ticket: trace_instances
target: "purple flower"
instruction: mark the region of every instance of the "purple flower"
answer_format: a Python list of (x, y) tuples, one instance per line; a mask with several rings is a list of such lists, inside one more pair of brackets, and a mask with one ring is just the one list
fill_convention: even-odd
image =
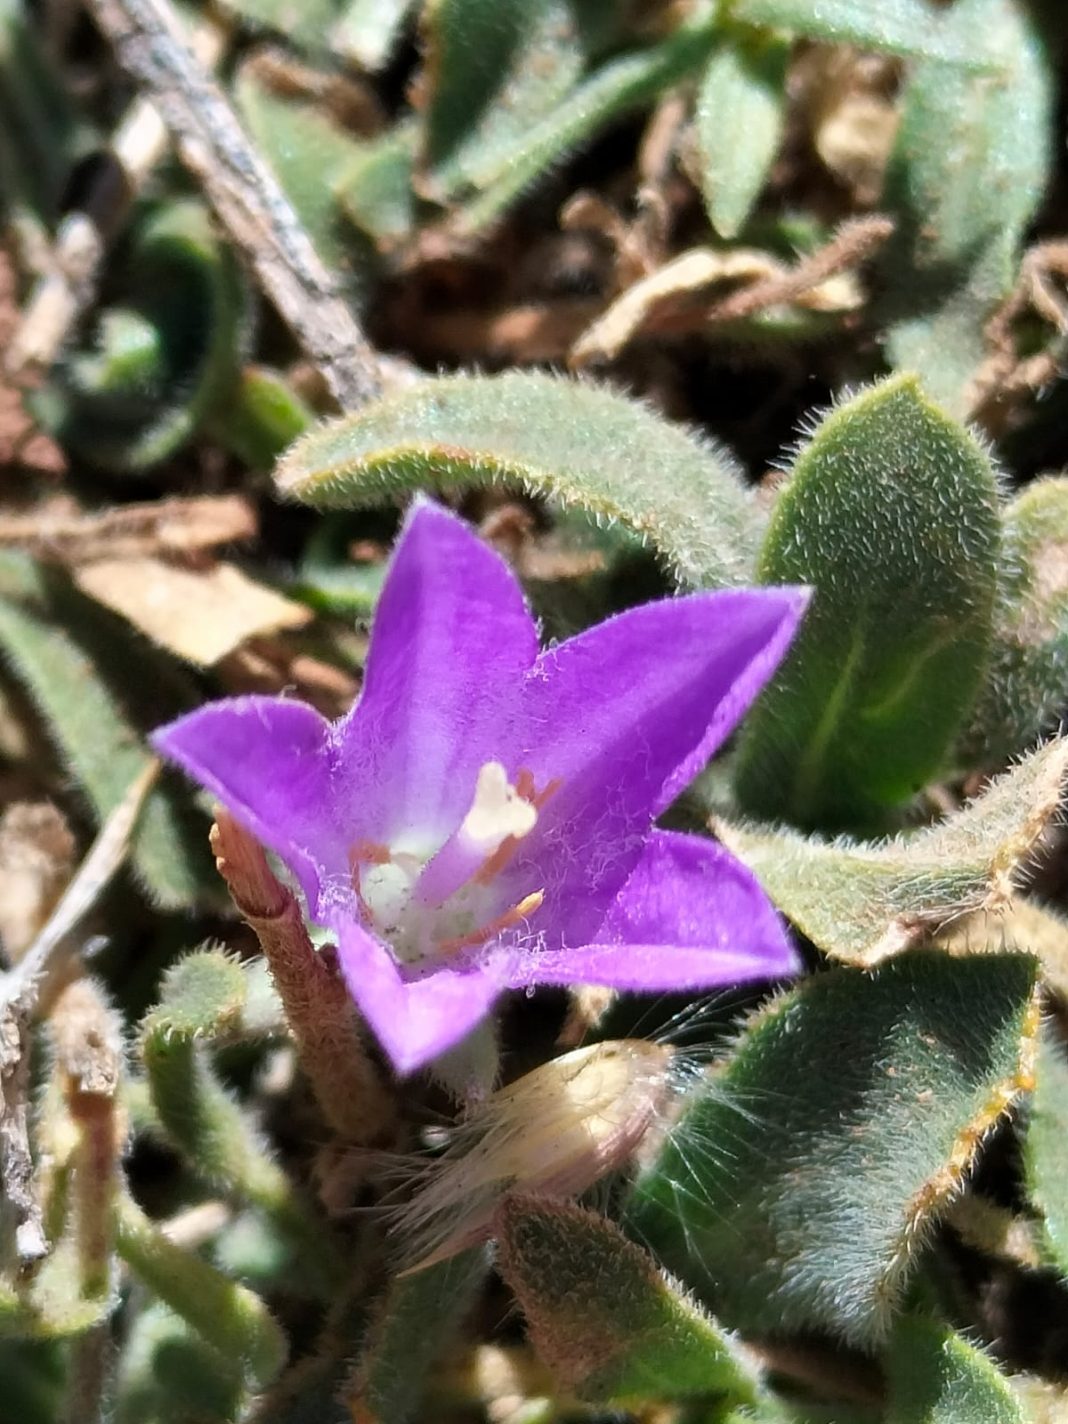
[(797, 962), (779, 919), (751, 874), (715, 841), (653, 828), (653, 822), (719, 747), (781, 660), (807, 604), (806, 590), (783, 587), (696, 594), (633, 608), (543, 653), (517, 581), (502, 560), (452, 514), (420, 500), (405, 523), (378, 606), (361, 697), (347, 715), (332, 724), (298, 701), (248, 695), (211, 704), (157, 731), (155, 747), (218, 797), (297, 876), (313, 919), (337, 936), (340, 963), (352, 994), (399, 1072), (409, 1072), (455, 1045), (484, 1018), (501, 991), (537, 985), (595, 984), (642, 992), (696, 989), (793, 972)]

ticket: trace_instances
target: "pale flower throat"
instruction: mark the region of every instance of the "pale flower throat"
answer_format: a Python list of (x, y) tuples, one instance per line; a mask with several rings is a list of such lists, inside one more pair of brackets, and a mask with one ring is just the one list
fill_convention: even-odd
[(348, 852), (353, 884), (365, 926), (389, 946), (399, 962), (409, 965), (435, 960), (484, 943), (503, 931), (521, 924), (541, 906), (545, 893), (539, 888), (501, 912), (500, 891), (494, 880), (511, 859), (518, 844), (537, 824), (539, 812), (560, 784), (554, 781), (537, 794), (531, 772), (521, 769), (513, 786), (502, 763), (490, 760), (479, 769), (471, 806), (456, 831), (440, 846), (395, 843), (393, 847), (359, 841)]

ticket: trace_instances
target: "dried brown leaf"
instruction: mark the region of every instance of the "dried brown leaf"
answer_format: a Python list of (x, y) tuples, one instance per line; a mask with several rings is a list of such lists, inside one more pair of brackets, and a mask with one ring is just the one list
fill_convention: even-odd
[(304, 627), (313, 616), (308, 609), (251, 580), (234, 566), (220, 562), (204, 569), (186, 568), (149, 555), (101, 560), (78, 568), (74, 577), (82, 590), (132, 623), (160, 646), (197, 665), (210, 667), (252, 637), (277, 630)]

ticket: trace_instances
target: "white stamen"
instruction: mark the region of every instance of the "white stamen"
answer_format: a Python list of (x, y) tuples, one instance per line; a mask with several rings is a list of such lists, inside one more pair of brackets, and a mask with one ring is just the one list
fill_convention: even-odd
[(509, 837), (522, 838), (534, 828), (538, 818), (537, 808), (519, 796), (514, 786), (509, 783), (506, 770), (501, 763), (493, 761), (485, 764), (479, 770), (473, 802), (460, 828), (465, 836), (488, 853), (496, 849)]

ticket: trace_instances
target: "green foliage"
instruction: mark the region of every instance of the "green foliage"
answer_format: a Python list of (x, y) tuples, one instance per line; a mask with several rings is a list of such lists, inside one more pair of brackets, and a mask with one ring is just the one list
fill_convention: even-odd
[(550, 114), (571, 92), (584, 69), (587, 56), (611, 38), (616, 9), (593, 0), (431, 0), (424, 17), (431, 91), (424, 124), (424, 160), (427, 171), (419, 184), (427, 195), (440, 199), (455, 196), (468, 187), (485, 188), (501, 177), (531, 126)]
[[(0, 555), (0, 648), (8, 665), (29, 694), (98, 822), (117, 806), (149, 761), (149, 754), (126, 708), (127, 688), (98, 661), (88, 603), (52, 581), (25, 555), (7, 551)], [(170, 788), (152, 792), (134, 835), (133, 864), (148, 893), (163, 907), (183, 907), (202, 899), (208, 861), (202, 820), (196, 823)], [(143, 666), (150, 655), (130, 634), (124, 649), (124, 634), (112, 631), (113, 649), (124, 672), (134, 660)], [(164, 693), (162, 678), (153, 691)]]
[(342, 274), (357, 288), (363, 276), (367, 257), (341, 213), (333, 186), (346, 169), (364, 153), (365, 143), (313, 103), (280, 95), (264, 80), (254, 59), (241, 67), (235, 82), (235, 97), (244, 121), (257, 144), (258, 151), (274, 173), (325, 265)]
[(605, 520), (615, 519), (644, 538), (684, 584), (727, 587), (750, 576), (761, 519), (729, 456), (718, 447), (709, 448), (636, 403), (603, 389), (559, 377), (516, 372), (492, 378), (461, 376), (426, 381), (323, 426), (298, 441), (280, 463), (275, 476), (281, 493), (322, 509), (368, 507), (429, 484), (442, 489), (475, 488), (502, 481)]
[(813, 39), (854, 44), (862, 47), (904, 55), (974, 64), (977, 58), (968, 33), (956, 31), (928, 0), (880, 0), (876, 5), (867, 0), (737, 0), (732, 7), (732, 18), (750, 24), (785, 29)]
[(887, 351), (894, 368), (920, 373), (929, 392), (957, 415), (966, 415), (973, 402), (972, 383), (986, 353), (983, 330), (993, 308), (1012, 286), (1022, 238), (1046, 187), (1050, 170), (1053, 130), (1051, 66), (1038, 21), (1031, 7), (1014, 0), (958, 0), (945, 15), (944, 27), (960, 46), (976, 49), (995, 67), (978, 74), (930, 60), (914, 65), (903, 96), (901, 121), (887, 182), (889, 203), (898, 216), (898, 232), (885, 253), (884, 280), (889, 287), (880, 315), (888, 324)]
[(510, 145), (502, 145), (495, 151), (499, 178), (461, 208), (452, 223), (459, 231), (470, 235), (489, 225), (531, 184), (580, 145), (590, 142), (608, 123), (652, 103), (664, 90), (697, 72), (709, 53), (716, 33), (707, 20), (698, 19), (684, 25), (658, 43), (614, 56), (593, 70), (539, 120), (520, 133)]
[(780, 143), (784, 123), (786, 70), (791, 46), (777, 37), (759, 34), (751, 36), (740, 30), (728, 32), (713, 55), (702, 78), (697, 101), (696, 120), (701, 186), (710, 221), (722, 238), (733, 238), (744, 228), (766, 180)]
[(1028, 1193), (1033, 1205), (1041, 1215), (1046, 1252), (1050, 1261), (1064, 1278), (1068, 1281), (1068, 1066), (1062, 1045), (1051, 1032), (1043, 1037), (1037, 1058), (1035, 1091), (1028, 1116), (1024, 1144), (1024, 1163)]
[(524, 1313), (532, 1341), (562, 1387), (591, 1401), (671, 1399), (713, 1394), (737, 1405), (757, 1405), (763, 1392), (758, 1372), (737, 1343), (657, 1270), (653, 1261), (604, 1218), (578, 1207), (533, 1197), (506, 1197), (497, 1219), (498, 1265)]
[(281, 1007), (261, 961), (249, 969), (217, 951), (201, 949), (188, 955), (167, 972), (158, 1005), (148, 1014), (141, 1028), (141, 1050), (155, 1110), (166, 1135), (200, 1177), (239, 1201), (256, 1205), (270, 1220), (300, 1266), (301, 1277), (313, 1293), (328, 1290), (334, 1278), (329, 1233), (309, 1210), (283, 1168), (275, 1161), (252, 1115), (224, 1087), (199, 1040), (261, 1034), (281, 1027)]
[(367, 141), (362, 150), (343, 167), (334, 183), (339, 204), (346, 218), (381, 251), (386, 251), (411, 236), (416, 220), (416, 201), (413, 185), (417, 130), (414, 124), (399, 124), (378, 139)]
[(989, 1358), (957, 1334), (929, 1320), (907, 1316), (897, 1323), (889, 1352), (889, 1400), (885, 1424), (1026, 1424), (1024, 1413), (1009, 1384)]
[(415, 1417), (425, 1390), (427, 1370), (444, 1354), (490, 1270), (487, 1249), (478, 1246), (416, 1274), (396, 1276), (387, 1287), (369, 1331), (368, 1339), (345, 1392), (354, 1418), (382, 1419), (390, 1424), (406, 1424)]
[(137, 472), (171, 457), (197, 430), (219, 400), (226, 397), (236, 378), (248, 321), (246, 290), (234, 252), (218, 238), (205, 208), (195, 201), (174, 201), (144, 215), (132, 237), (120, 286), (119, 302), (100, 313), (93, 346), (72, 355), (36, 403), (43, 421), (67, 447), (88, 461), (111, 470)]
[(208, 1344), (241, 1370), (249, 1386), (264, 1388), (277, 1374), (285, 1361), (286, 1349), (283, 1334), (260, 1299), (169, 1239), (145, 1217), (129, 1197), (121, 1199), (117, 1213), (117, 1243), (119, 1255), (136, 1275), (176, 1314), (188, 1322)]
[(776, 504), (757, 568), (762, 583), (811, 583), (816, 593), (787, 661), (746, 721), (735, 783), (742, 806), (756, 814), (824, 828), (878, 826), (889, 809), (910, 800), (939, 769), (976, 693), (988, 653), (1000, 541), (995, 477), (987, 454), (964, 429), (928, 401), (913, 378), (896, 378), (868, 389), (827, 415), (798, 455), (788, 484)]
[(1068, 703), (1068, 478), (1049, 477), (1032, 482), (1008, 505), (1003, 516), (1003, 552), (989, 668), (960, 752), (971, 764), (994, 765), (1021, 753), (1057, 726)]
[(232, 1361), (225, 1360), (187, 1321), (157, 1301), (146, 1306), (135, 1316), (116, 1371), (114, 1424), (187, 1424), (191, 1418), (206, 1424), (223, 1424), (233, 1418), (241, 1406), (241, 1378)]
[(311, 409), (280, 375), (264, 367), (248, 365), (242, 370), (229, 402), (215, 414), (209, 423), (210, 432), (223, 446), (254, 470), (269, 471), (284, 449), (311, 426), (314, 418)]
[(742, 1330), (831, 1332), (856, 1345), (873, 1347), (886, 1337), (929, 1230), (949, 1198), (959, 1191), (985, 1133), (1026, 1085), (1025, 1069), (1036, 1029), (1033, 962), (1021, 956), (983, 956), (961, 960), (922, 949), (896, 958), (870, 975), (842, 969), (815, 976), (752, 1020), (729, 1064), (693, 1101), (636, 1187), (627, 1218), (630, 1233), (647, 1243), (668, 1269), (699, 1292), (725, 1323)]
[(0, 209), (7, 217), (32, 215), (49, 225), (57, 219), (71, 167), (91, 146), (95, 137), (76, 106), (54, 60), (32, 20), (26, 0), (2, 0), (0, 7)]
[(929, 828), (889, 841), (867, 843), (845, 838), (827, 841), (775, 827), (716, 822), (717, 834), (756, 874), (779, 908), (819, 949), (835, 959), (867, 968), (904, 949), (971, 909), (1003, 910), (1057, 814), (1068, 760), (1068, 740), (1049, 742), (991, 784), (972, 803)]

